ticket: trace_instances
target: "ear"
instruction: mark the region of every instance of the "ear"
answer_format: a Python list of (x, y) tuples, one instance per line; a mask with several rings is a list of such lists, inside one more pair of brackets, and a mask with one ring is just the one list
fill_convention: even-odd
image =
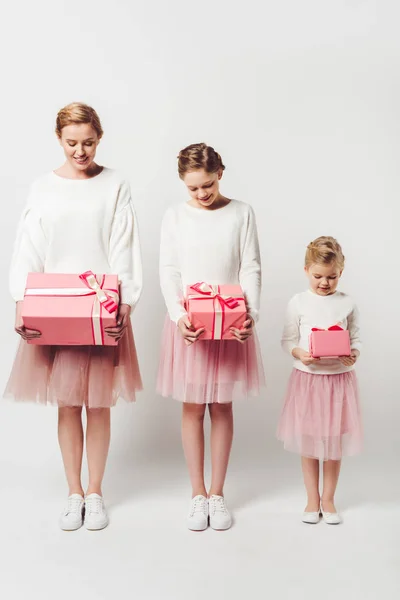
[(223, 170), (221, 168), (218, 172), (218, 180), (221, 180), (223, 174)]
[(61, 137), (56, 134), (57, 139), (60, 145), (62, 146), (62, 142)]

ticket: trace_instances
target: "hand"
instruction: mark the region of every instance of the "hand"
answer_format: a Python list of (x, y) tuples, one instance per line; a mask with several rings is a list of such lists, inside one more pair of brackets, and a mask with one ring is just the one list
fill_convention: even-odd
[(40, 338), (42, 333), (36, 330), (27, 329), (24, 325), (22, 318), (22, 313), (23, 301), (19, 301), (16, 305), (15, 331), (25, 340), (28, 340)]
[(320, 361), (320, 358), (316, 358), (314, 357), (308, 352), (300, 348), (294, 348), (292, 352), (292, 355), (296, 358), (300, 360), (305, 366), (308, 366), (312, 364)]
[(107, 327), (104, 331), (111, 337), (118, 341), (125, 335), (127, 328), (129, 324), (129, 320), (131, 312), (131, 306), (127, 304), (120, 304), (118, 309), (117, 318), (117, 323), (115, 327)]
[(230, 332), (233, 334), (237, 341), (241, 343), (245, 343), (245, 342), (253, 333), (254, 321), (252, 317), (248, 316), (241, 329), (234, 328), (230, 328)]
[(189, 346), (198, 340), (201, 334), (205, 331), (204, 327), (197, 330), (193, 327), (189, 319), (188, 315), (185, 315), (179, 319), (177, 325), (180, 331), (184, 338), (186, 346)]
[(345, 366), (353, 366), (357, 360), (360, 354), (358, 350), (354, 349), (353, 349), (350, 356), (343, 356), (339, 357), (340, 362)]

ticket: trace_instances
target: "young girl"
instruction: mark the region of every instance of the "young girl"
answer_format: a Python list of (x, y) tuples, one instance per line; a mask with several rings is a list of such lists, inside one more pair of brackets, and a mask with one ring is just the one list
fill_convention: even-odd
[[(128, 184), (115, 171), (98, 165), (94, 160), (103, 132), (97, 112), (85, 104), (73, 103), (59, 111), (56, 123), (56, 134), (67, 158), (63, 166), (34, 182), (18, 229), (10, 275), (11, 294), (16, 302), (16, 331), (22, 338), (4, 396), (18, 401), (31, 401), (58, 405), (58, 434), (69, 490), (67, 506), (60, 518), (60, 527), (65, 530), (75, 530), (82, 526), (84, 517), (86, 528), (94, 530), (106, 527), (108, 520), (101, 489), (110, 440), (110, 408), (121, 397), (130, 402), (135, 401), (135, 390), (142, 389), (130, 319), (130, 314), (141, 294), (142, 276), (137, 224)], [(27, 340), (40, 336), (40, 332), (25, 328), (21, 316), (26, 279), (29, 272), (70, 273), (80, 274), (88, 270), (101, 274), (117, 274), (120, 281), (120, 303), (116, 327), (107, 329), (107, 334), (120, 342), (118, 346), (44, 346), (28, 345)], [(81, 468), (84, 438), (81, 416), (83, 406), (87, 416), (86, 441), (89, 481), (85, 499), (81, 481)]]
[[(307, 246), (305, 261), (305, 270), (309, 283), (309, 290), (296, 295), (289, 302), (282, 340), (282, 347), (295, 358), (294, 367), (289, 383), (286, 399), (278, 428), (278, 438), (283, 441), (286, 449), (301, 454), (304, 479), (308, 501), (303, 517), (303, 522), (314, 524), (319, 521), (320, 511), (327, 524), (338, 524), (341, 520), (334, 504), (334, 497), (339, 475), (342, 455), (355, 455), (361, 450), (362, 432), (359, 399), (354, 365), (360, 353), (360, 340), (357, 307), (349, 296), (337, 290), (345, 261), (340, 244), (332, 237), (319, 237)], [(309, 338), (312, 328), (327, 329), (335, 324), (349, 331), (351, 346), (351, 356), (345, 356), (334, 359), (314, 359), (309, 352)], [(321, 497), (319, 489), (319, 460), (323, 461), (323, 488)]]
[[(160, 276), (162, 290), (169, 314), (164, 327), (161, 358), (158, 377), (158, 390), (164, 397), (171, 396), (183, 403), (182, 430), (183, 446), (192, 485), (192, 500), (188, 520), (189, 530), (204, 530), (207, 526), (209, 517), (211, 527), (222, 530), (231, 527), (231, 518), (225, 503), (223, 491), (233, 435), (232, 401), (239, 396), (257, 395), (264, 376), (254, 325), (258, 318), (261, 280), (260, 258), (255, 216), (250, 206), (237, 200), (231, 200), (220, 194), (219, 185), (225, 167), (219, 154), (205, 144), (194, 144), (181, 151), (178, 158), (178, 173), (187, 188), (190, 201), (167, 210), (162, 225), (160, 257)], [(185, 310), (184, 297), (186, 286), (197, 282), (205, 282), (209, 284), (241, 284), (246, 298), (249, 313), (242, 329), (231, 329), (236, 340), (201, 340), (203, 328), (195, 330)], [(204, 437), (203, 422), (207, 404), (211, 420), (211, 450), (212, 472), (211, 485), (207, 494), (204, 476)]]

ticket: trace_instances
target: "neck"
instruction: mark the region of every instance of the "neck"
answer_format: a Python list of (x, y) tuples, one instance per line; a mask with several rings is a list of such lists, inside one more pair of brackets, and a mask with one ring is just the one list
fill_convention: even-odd
[(78, 179), (76, 180), (85, 179), (89, 179), (97, 175), (101, 172), (103, 168), (94, 162), (90, 164), (88, 168), (84, 170), (75, 169), (69, 162), (65, 162), (63, 166), (56, 170), (55, 172), (62, 177), (70, 179)]
[(188, 203), (195, 207), (204, 210), (211, 211), (216, 210), (223, 207), (231, 201), (221, 195), (219, 195), (210, 206), (205, 206), (193, 199)]

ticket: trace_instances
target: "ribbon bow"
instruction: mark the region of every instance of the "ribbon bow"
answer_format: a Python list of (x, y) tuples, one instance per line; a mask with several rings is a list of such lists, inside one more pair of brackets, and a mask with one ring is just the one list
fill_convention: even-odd
[(100, 285), (92, 271), (87, 271), (78, 277), (84, 282), (87, 287), (95, 292), (98, 300), (100, 303), (110, 314), (114, 312), (118, 309), (118, 304), (102, 289), (103, 281), (101, 285)]
[(343, 331), (343, 328), (338, 325), (334, 325), (326, 329), (312, 328), (312, 331)]
[(207, 297), (212, 298), (218, 299), (222, 306), (222, 303), (229, 308), (232, 309), (238, 306), (239, 302), (234, 298), (230, 296), (221, 295), (219, 291), (219, 286), (212, 286), (204, 282), (200, 282), (189, 286), (193, 289), (200, 294)]

